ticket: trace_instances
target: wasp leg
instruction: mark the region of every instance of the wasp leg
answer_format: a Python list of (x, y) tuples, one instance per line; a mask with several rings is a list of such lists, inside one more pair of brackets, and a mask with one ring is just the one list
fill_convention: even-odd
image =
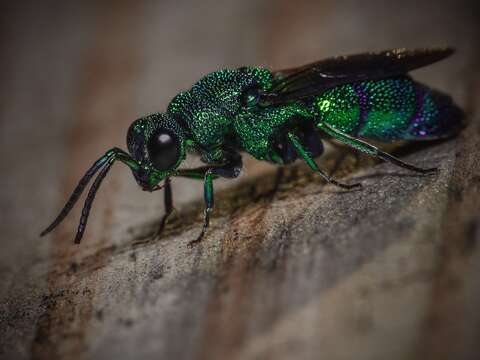
[(213, 180), (212, 169), (208, 169), (204, 177), (204, 199), (205, 203), (204, 216), (204, 221), (201, 233), (199, 235), (196, 239), (189, 242), (188, 246), (191, 247), (195, 244), (200, 242), (203, 238), (208, 227), (209, 226), (210, 214), (213, 211), (214, 201)]
[(171, 180), (167, 177), (164, 184), (164, 201), (165, 213), (162, 218), (159, 225), (152, 238), (152, 239), (156, 239), (160, 236), (164, 229), (168, 220), (175, 210), (173, 206), (173, 201), (171, 185)]
[(175, 175), (199, 180), (204, 179), (204, 198), (205, 204), (204, 217), (204, 221), (201, 233), (199, 235), (195, 240), (191, 241), (188, 245), (190, 247), (197, 243), (201, 242), (209, 225), (210, 215), (213, 210), (214, 202), (213, 180), (220, 177), (229, 178), (235, 178), (239, 176), (242, 166), (241, 156), (238, 154), (232, 154), (225, 165), (209, 166), (192, 169), (188, 169), (178, 170)]
[(303, 158), (312, 170), (320, 174), (326, 181), (335, 185), (342, 188), (349, 189), (361, 186), (361, 184), (357, 183), (351, 185), (347, 184), (341, 183), (333, 179), (327, 174), (318, 168), (318, 166), (315, 161), (306, 150), (300, 142), (297, 136), (293, 133), (289, 131), (288, 136), (290, 141), (295, 148), (299, 156)]
[(270, 193), (270, 197), (274, 197), (278, 191), (283, 180), (285, 174), (284, 167), (282, 166), (280, 166), (277, 170), (273, 187)]
[(428, 173), (435, 172), (438, 168), (421, 168), (409, 163), (403, 161), (387, 153), (382, 151), (376, 147), (366, 142), (359, 139), (355, 138), (336, 129), (325, 123), (318, 123), (317, 127), (336, 139), (344, 143), (349, 146), (367, 154), (377, 157), (381, 159), (392, 163), (396, 165), (416, 172), (423, 173)]

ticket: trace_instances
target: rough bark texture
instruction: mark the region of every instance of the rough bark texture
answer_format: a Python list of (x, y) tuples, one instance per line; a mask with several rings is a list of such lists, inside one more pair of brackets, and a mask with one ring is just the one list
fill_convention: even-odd
[[(478, 7), (474, 1), (403, 1), (397, 5), (382, 1), (207, 1), (197, 2), (131, 2), (25, 3), (3, 11), (0, 99), (1, 198), (0, 307), (0, 358), (9, 359), (130, 359), (478, 359), (480, 330), (480, 138), (479, 99), (480, 93)], [(450, 94), (468, 113), (469, 127), (456, 139), (424, 146), (393, 148), (408, 161), (423, 166), (440, 166), (437, 175), (421, 176), (361, 157), (358, 162), (350, 155), (340, 162), (341, 155), (332, 151), (321, 159), (325, 168), (350, 181), (362, 181), (363, 189), (343, 192), (325, 184), (300, 164), (285, 169), (276, 190), (277, 170), (247, 158), (245, 175), (238, 181), (216, 183), (216, 210), (204, 242), (190, 250), (186, 245), (201, 231), (201, 184), (180, 180), (173, 183), (177, 211), (161, 239), (150, 239), (162, 214), (162, 196), (143, 193), (137, 188), (128, 170), (119, 166), (107, 178), (97, 198), (85, 238), (79, 247), (72, 243), (79, 212), (78, 208), (50, 238), (38, 239), (38, 233), (55, 214), (89, 164), (111, 146), (123, 144), (127, 126), (138, 116), (163, 109), (174, 95), (206, 73), (217, 68), (256, 64), (279, 68), (305, 63), (330, 55), (405, 46), (410, 47), (444, 44), (457, 46), (457, 56), (415, 74), (417, 78)]]

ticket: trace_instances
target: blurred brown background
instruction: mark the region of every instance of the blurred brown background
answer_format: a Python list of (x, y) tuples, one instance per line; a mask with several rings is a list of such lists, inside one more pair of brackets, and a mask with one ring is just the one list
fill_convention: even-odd
[[(271, 168), (247, 158), (244, 178), (233, 183), (245, 201), (231, 211), (225, 198), (205, 243), (192, 250), (185, 246), (201, 228), (201, 207), (190, 202), (201, 197), (203, 185), (181, 180), (173, 182), (174, 195), (180, 215), (164, 238), (152, 242), (137, 234), (148, 231), (163, 213), (162, 195), (140, 192), (129, 171), (118, 164), (108, 177), (96, 199), (83, 245), (75, 247), (72, 242), (79, 214), (78, 207), (52, 236), (40, 239), (37, 234), (53, 218), (86, 168), (110, 146), (124, 146), (127, 127), (137, 117), (164, 109), (172, 97), (209, 72), (220, 68), (253, 65), (281, 68), (313, 61), (323, 57), (396, 47), (455, 46), (458, 52), (454, 57), (415, 74), (417, 78), (448, 93), (469, 112), (470, 121), (478, 125), (479, 77), (479, 16), (477, 1), (411, 1), (206, 0), (202, 1), (21, 1), (2, 5), (1, 20), (0, 95), (1, 178), (0, 197), (0, 358), (91, 359), (95, 358), (176, 359), (479, 359), (480, 299), (479, 203), (478, 126), (451, 142), (410, 155), (410, 161), (442, 167), (436, 178), (417, 178), (384, 164), (359, 171), (365, 177), (364, 192), (344, 195), (303, 183), (284, 190), (282, 197), (254, 197), (248, 188), (274, 175)], [(183, 229), (181, 214), (196, 208), (188, 227)]]

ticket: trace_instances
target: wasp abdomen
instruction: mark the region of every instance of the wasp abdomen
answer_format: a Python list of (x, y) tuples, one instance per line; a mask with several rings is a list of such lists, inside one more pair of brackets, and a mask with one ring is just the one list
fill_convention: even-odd
[(416, 112), (410, 121), (409, 126), (403, 138), (407, 140), (426, 139), (432, 139), (448, 137), (455, 134), (461, 129), (464, 116), (463, 111), (457, 106), (453, 102), (450, 96), (428, 88), (420, 84), (417, 84), (416, 92), (417, 96), (417, 105)]
[(348, 134), (388, 142), (398, 140), (431, 139), (445, 137), (455, 133), (460, 127), (462, 116), (461, 110), (455, 106), (449, 97), (414, 81), (406, 75), (402, 77), (362, 82), (340, 86), (327, 91), (315, 99), (315, 109), (321, 120)]

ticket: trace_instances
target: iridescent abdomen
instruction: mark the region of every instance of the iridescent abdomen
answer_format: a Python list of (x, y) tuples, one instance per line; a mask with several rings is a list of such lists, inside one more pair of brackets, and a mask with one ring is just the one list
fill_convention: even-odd
[(346, 133), (356, 136), (373, 139), (386, 142), (398, 140), (407, 140), (440, 138), (450, 135), (458, 130), (462, 117), (461, 110), (456, 107), (448, 96), (432, 90), (421, 84), (415, 82), (407, 76), (389, 79), (363, 82), (340, 86), (327, 91), (315, 99), (315, 111), (319, 119)]

